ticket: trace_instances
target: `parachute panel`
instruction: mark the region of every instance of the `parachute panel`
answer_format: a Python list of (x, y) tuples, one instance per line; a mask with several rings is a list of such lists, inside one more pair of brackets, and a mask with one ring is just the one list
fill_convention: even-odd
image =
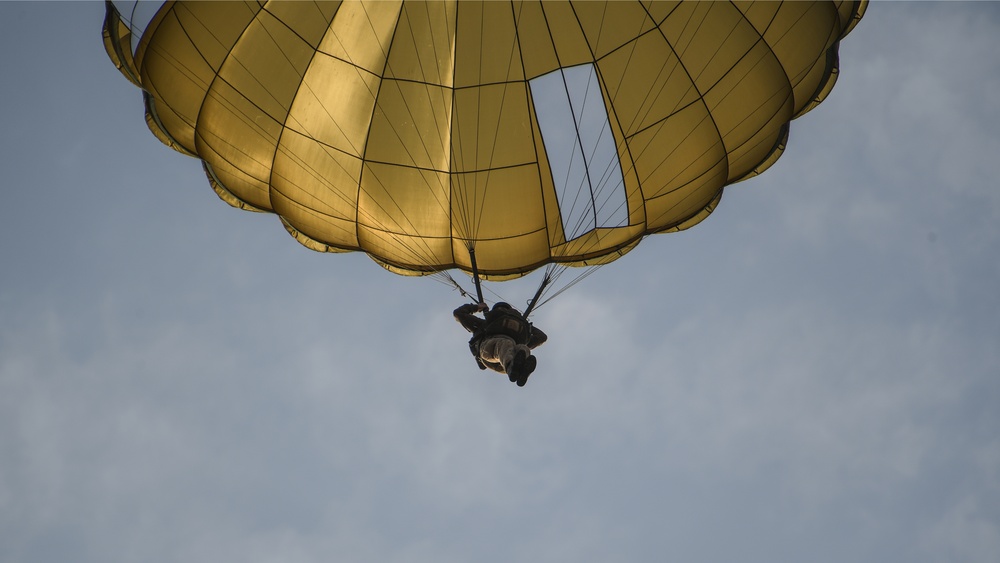
[(225, 202), (233, 207), (252, 212), (269, 212), (270, 210), (257, 208), (241, 200), (229, 191), (215, 173), (211, 166), (206, 162), (202, 161), (204, 171), (211, 187), (218, 197)]
[(190, 153), (197, 154), (195, 127), (206, 96), (220, 69), (244, 30), (254, 19), (260, 9), (259, 5), (237, 2), (228, 7), (216, 2), (181, 3), (167, 3), (150, 22), (151, 34), (142, 34), (135, 57), (135, 63), (139, 69), (143, 87), (155, 101), (155, 110), (151, 112), (165, 135)]
[(450, 238), (416, 237), (385, 231), (362, 224), (357, 224), (358, 238), (362, 249), (372, 257), (376, 257), (376, 261), (391, 267), (395, 272), (409, 271), (416, 275), (424, 275), (441, 270), (440, 264), (453, 264), (451, 250), (452, 242)]
[(363, 159), (330, 147), (292, 130), (285, 130), (279, 148), (275, 155), (271, 180), (270, 202), (274, 210), (298, 231), (325, 245), (354, 250), (359, 248), (355, 225), (358, 215), (358, 197)]
[(524, 80), (523, 69), (521, 62), (522, 55), (518, 45), (511, 4), (503, 2), (464, 2), (457, 2), (457, 22), (454, 30), (455, 42), (454, 87), (458, 89)]
[(782, 66), (784, 72), (793, 91), (794, 103), (793, 115), (797, 116), (805, 113), (815, 100), (831, 70), (828, 66), (830, 49), (835, 48), (843, 23), (834, 5), (825, 3), (792, 2), (779, 4), (755, 3), (738, 5), (747, 21), (759, 33)]
[(720, 161), (715, 167), (707, 170), (682, 188), (647, 201), (647, 229), (652, 232), (660, 232), (678, 227), (684, 224), (707, 209), (713, 210), (711, 203), (723, 188), (727, 177), (725, 162)]
[[(447, 238), (451, 236), (451, 221), (449, 199), (449, 178), (447, 173), (410, 167), (379, 163), (369, 161), (363, 165), (356, 220), (359, 226), (400, 235), (411, 239), (430, 238)], [(391, 262), (400, 262), (392, 258)]]
[(231, 48), (210, 87), (198, 116), (197, 141), (203, 159), (210, 164), (229, 191), (241, 200), (261, 209), (270, 209), (270, 179), (275, 151), (293, 102), (315, 51), (304, 38), (264, 9), (246, 26), (240, 39)]
[[(314, 54), (316, 50), (294, 30), (275, 18), (264, 9), (245, 29), (242, 36), (233, 46), (214, 79), (211, 88), (216, 88), (219, 82), (224, 82), (231, 91), (251, 102), (257, 108), (253, 114), (248, 111), (239, 118), (253, 121), (261, 112), (276, 122), (283, 123)], [(213, 124), (212, 118), (207, 118), (200, 126)], [(236, 96), (226, 91), (226, 100)]]
[(403, 166), (410, 166), (445, 172), (449, 169), (450, 137), (447, 125), (451, 120), (452, 104), (451, 91), (440, 86), (393, 80), (383, 80), (371, 125), (365, 155), (366, 159), (378, 162), (390, 162)]
[[(485, 279), (508, 279), (522, 276), (551, 261), (545, 228), (532, 232), (523, 232), (515, 236), (496, 239), (481, 238), (475, 241), (475, 251), (478, 264), (487, 260), (491, 267), (489, 271), (479, 270)], [(456, 256), (468, 256), (468, 247), (456, 238), (453, 248)], [(463, 263), (462, 267), (471, 271), (471, 266)], [(528, 260), (535, 257), (534, 262)]]
[[(449, 179), (446, 173), (396, 165), (368, 162), (363, 165), (356, 220), (359, 246), (367, 253), (381, 257), (383, 261), (396, 266), (415, 270), (432, 271), (440, 264), (450, 264), (454, 262), (451, 250), (451, 221), (448, 203)], [(407, 186), (407, 189), (394, 189), (398, 186)]]
[(452, 120), (451, 169), (452, 173), (461, 173), (499, 169), (536, 162), (529, 115), (527, 83), (522, 82), (511, 82), (454, 90), (454, 115)]
[[(394, 32), (396, 28), (401, 7), (401, 0), (362, 0), (345, 2), (339, 6), (318, 48), (319, 52), (346, 62), (376, 75), (383, 75)], [(309, 10), (310, 7), (303, 5), (302, 9)], [(290, 7), (295, 3), (285, 3)]]
[(321, 49), (323, 42), (330, 30), (331, 24), (338, 15), (342, 3), (338, 0), (313, 0), (306, 6), (296, 6), (294, 2), (268, 2), (263, 9), (274, 17), (309, 45), (314, 51)]
[(675, 191), (689, 184), (705, 171), (726, 163), (726, 153), (714, 124), (706, 109), (700, 104), (693, 104), (675, 113), (663, 121), (632, 136), (629, 143), (634, 163), (635, 172), (643, 189), (645, 199), (650, 200)]
[(642, 36), (656, 27), (656, 23), (650, 18), (643, 4), (637, 2), (631, 3), (615, 3), (576, 1), (571, 4), (574, 12), (595, 60), (599, 59)]
[(703, 208), (682, 222), (668, 226), (656, 232), (663, 233), (679, 232), (690, 228), (696, 225), (708, 217), (717, 207), (721, 201), (724, 192), (721, 188), (714, 198)]
[[(764, 38), (773, 43), (773, 49), (783, 63), (785, 71), (794, 90), (795, 100), (794, 115), (801, 115), (807, 107), (817, 100), (832, 69), (829, 49), (835, 46), (840, 34), (841, 26), (839, 15), (833, 5), (820, 3), (800, 6), (794, 3), (787, 6), (783, 5), (772, 27), (783, 24), (787, 29), (779, 38), (777, 32), (769, 29)], [(818, 57), (814, 54), (810, 57), (807, 53), (824, 53)]]
[(555, 50), (554, 39), (550, 32), (542, 7), (542, 3), (537, 0), (530, 0), (521, 2), (515, 2), (517, 37), (521, 52), (530, 54), (522, 59), (525, 78), (530, 80), (559, 68), (559, 61)]
[(269, 184), (273, 156), (278, 139), (282, 132), (282, 123), (259, 111), (256, 104), (223, 81), (216, 81), (206, 99), (200, 115), (197, 142), (198, 152), (202, 159), (210, 165), (223, 185), (239, 199), (261, 209), (271, 209), (269, 198)]
[(692, 87), (683, 68), (664, 37), (658, 33), (650, 33), (638, 38), (632, 43), (606, 56), (598, 63), (606, 92), (611, 101), (614, 113), (627, 138), (659, 122), (685, 107), (698, 102), (698, 91)]
[(376, 102), (375, 94), (379, 87), (379, 80), (377, 76), (336, 58), (317, 52), (299, 88), (285, 124), (285, 128), (312, 139), (317, 143), (359, 158), (363, 157)]
[[(467, 227), (458, 221), (454, 225), (454, 236), (476, 249), (478, 264), (493, 264), (491, 256), (505, 256), (502, 267), (489, 269), (508, 270), (515, 268), (508, 262), (507, 253), (495, 251), (491, 254), (480, 250), (480, 244), (484, 241), (507, 240), (512, 247), (511, 253), (522, 253), (528, 262), (534, 263), (549, 253), (546, 215), (543, 210), (544, 199), (540, 187), (538, 166), (532, 163), (520, 166), (476, 172), (452, 174), (452, 215), (473, 215), (472, 224)], [(530, 236), (531, 246), (523, 242), (524, 237), (539, 232), (543, 233), (542, 241)], [(477, 214), (480, 209), (490, 209), (489, 213)]]
[(457, 3), (453, 1), (434, 1), (430, 2), (410, 2), (403, 4), (393, 39), (393, 47), (389, 53), (389, 60), (385, 74), (386, 78), (411, 81), (450, 88), (453, 84), (454, 72), (454, 37), (450, 30), (455, 28)]
[[(593, 52), (569, 2), (558, 2), (542, 1), (541, 5), (545, 29), (555, 50), (558, 67), (570, 67), (594, 62)], [(555, 69), (543, 68), (539, 72), (533, 73), (528, 77), (532, 78)]]
[(733, 180), (743, 176), (767, 157), (780, 133), (783, 124), (791, 118), (794, 102), (792, 92), (780, 64), (765, 45), (757, 42), (750, 50), (733, 62), (733, 68), (728, 72), (703, 95), (704, 102), (710, 112), (728, 155), (729, 166), (728, 179)]
[(189, 156), (199, 156), (195, 153), (190, 151), (181, 145), (168, 133), (157, 114), (157, 107), (152, 96), (144, 92), (143, 100), (145, 111), (145, 121), (150, 132), (165, 145), (176, 151)]
[(209, 86), (216, 75), (216, 70), (198, 56), (197, 47), (189, 42), (175, 18), (169, 17), (158, 29), (157, 36), (164, 38), (143, 57), (143, 64), (140, 68), (143, 89), (155, 102), (155, 110), (147, 113), (155, 114), (157, 125), (167, 137), (191, 154), (198, 154), (195, 142), (195, 124)]
[(766, 157), (759, 161), (752, 169), (742, 176), (731, 180), (730, 183), (735, 183), (743, 181), (756, 176), (762, 173), (775, 163), (784, 151), (788, 138), (788, 133), (789, 129), (787, 123), (782, 125), (777, 137), (777, 139), (771, 147), (769, 152)]
[(311, 250), (318, 252), (327, 252), (331, 253), (348, 252), (355, 249), (343, 249), (329, 246), (315, 240), (294, 228), (282, 218), (282, 224), (290, 235), (298, 242)]

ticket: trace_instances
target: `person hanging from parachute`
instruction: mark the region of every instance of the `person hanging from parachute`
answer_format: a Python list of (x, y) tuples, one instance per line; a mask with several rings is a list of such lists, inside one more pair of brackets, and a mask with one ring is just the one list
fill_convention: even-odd
[[(467, 330), (473, 334), (469, 342), (469, 347), (480, 369), (484, 370), (488, 368), (507, 375), (510, 381), (522, 388), (536, 367), (537, 360), (530, 351), (547, 341), (547, 334), (536, 328), (518, 311), (505, 302), (498, 302), (490, 309), (485, 302), (465, 304), (454, 310), (454, 317)], [(483, 313), (483, 318), (478, 317), (475, 313)]]
[[(537, 365), (537, 360), (530, 351), (547, 341), (547, 335), (527, 320), (551, 280), (549, 275), (545, 276), (524, 313), (515, 309), (505, 302), (499, 301), (491, 308), (485, 303), (477, 261), (475, 247), (469, 246), (469, 254), (477, 301), (460, 306), (452, 312), (455, 318), (472, 336), (469, 341), (469, 349), (481, 370), (489, 369), (506, 374), (511, 382), (522, 388)], [(477, 313), (483, 314), (483, 318), (477, 317)]]

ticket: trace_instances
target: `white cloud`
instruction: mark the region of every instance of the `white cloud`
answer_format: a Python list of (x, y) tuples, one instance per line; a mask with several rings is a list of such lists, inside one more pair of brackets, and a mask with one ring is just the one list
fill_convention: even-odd
[[(995, 510), (984, 506), (984, 502), (977, 494), (964, 497), (952, 506), (948, 507), (947, 511), (933, 526), (926, 537), (922, 538), (921, 547), (929, 552), (937, 561), (991, 561), (1000, 551), (1000, 528), (997, 524)], [(995, 489), (989, 499), (996, 501), (997, 493)]]

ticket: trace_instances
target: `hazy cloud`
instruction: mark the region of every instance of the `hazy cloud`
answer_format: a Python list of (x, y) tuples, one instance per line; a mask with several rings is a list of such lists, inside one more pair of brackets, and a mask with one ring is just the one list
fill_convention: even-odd
[[(998, 193), (992, 180), (1000, 116), (991, 95), (1000, 80), (1000, 17), (994, 3), (875, 3), (842, 48), (842, 77), (828, 100), (793, 125), (787, 154), (765, 175), (731, 188), (714, 216), (690, 231), (653, 238), (539, 310), (533, 319), (551, 338), (538, 352), (539, 368), (524, 390), (476, 367), (450, 311), (463, 299), (443, 285), (390, 275), (363, 256), (321, 256), (287, 238), (276, 218), (233, 211), (211, 194), (196, 162), (170, 152), (145, 131), (139, 94), (107, 61), (98, 38), (103, 4), (0, 3), (5, 81), (0, 93), (7, 112), (1, 141), (6, 172), (0, 216), (0, 560), (7, 561), (557, 561), (996, 561), (1000, 555), (1000, 410)], [(516, 305), (532, 288), (515, 284), (500, 289)]]

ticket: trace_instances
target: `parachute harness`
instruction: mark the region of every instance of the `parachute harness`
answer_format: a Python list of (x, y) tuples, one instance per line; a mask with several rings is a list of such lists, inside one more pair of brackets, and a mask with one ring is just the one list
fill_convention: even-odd
[[(538, 303), (538, 301), (545, 289), (552, 280), (551, 272), (547, 271), (535, 293), (529, 302), (523, 316), (526, 320)], [(481, 281), (478, 269), (474, 248), (469, 249), (473, 278), (478, 299), (477, 303), (486, 303), (483, 294)], [(468, 295), (453, 279), (452, 281), (459, 289), (464, 297)]]

